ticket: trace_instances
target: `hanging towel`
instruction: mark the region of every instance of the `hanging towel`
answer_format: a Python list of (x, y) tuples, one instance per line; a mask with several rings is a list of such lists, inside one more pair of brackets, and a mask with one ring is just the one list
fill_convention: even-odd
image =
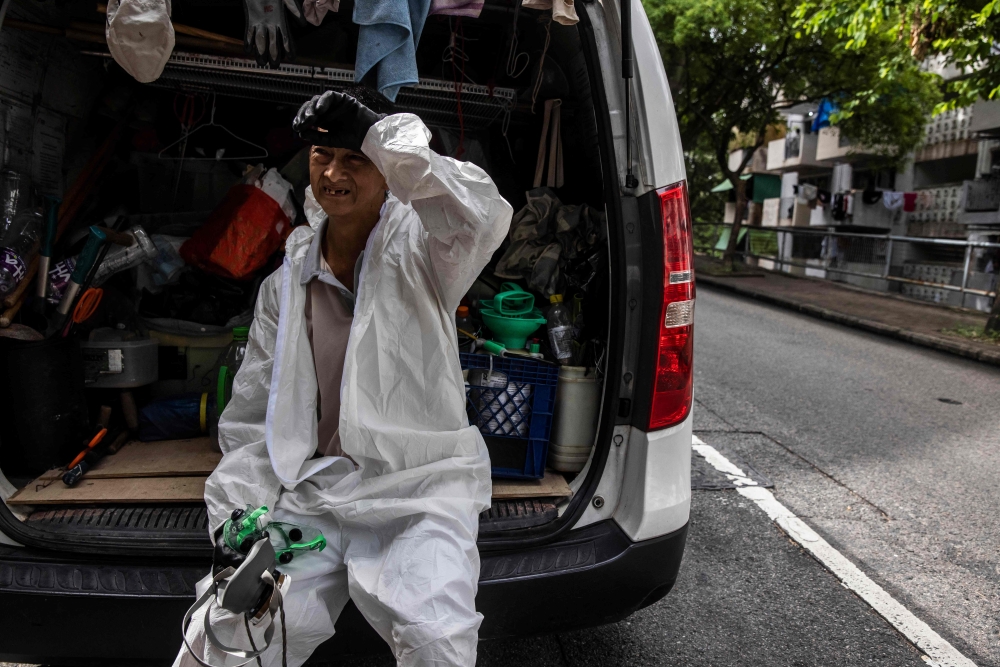
[(432, 0), (429, 15), (442, 15), (457, 16), (473, 18), (478, 18), (483, 8), (484, 4), (484, 0)]
[(419, 79), (415, 55), (423, 27), (430, 8), (431, 0), (372, 0), (365, 2), (355, 2), (353, 21), (360, 26), (355, 69), (355, 81), (360, 82), (370, 70), (377, 67), (376, 88), (390, 100), (394, 102), (401, 86), (418, 84)]
[(574, 7), (574, 0), (523, 0), (522, 7), (531, 9), (542, 10), (551, 10), (553, 20), (558, 23), (569, 26), (578, 23), (579, 19)]
[(935, 198), (934, 191), (925, 191), (927, 190), (917, 192), (917, 205), (920, 210), (926, 210), (934, 208)]
[(903, 192), (887, 191), (883, 191), (883, 205), (890, 210), (897, 210), (903, 206)]
[(562, 187), (564, 183), (562, 143), (561, 138), (561, 99), (546, 100), (544, 108), (542, 130), (539, 144), (533, 188), (541, 187), (542, 177), (545, 172), (546, 156), (548, 154), (548, 167), (546, 185), (551, 188)]
[(908, 192), (903, 194), (903, 208), (904, 212), (911, 212), (915, 211), (916, 207), (917, 193), (915, 192)]
[(853, 216), (853, 211), (855, 195), (850, 192), (844, 194), (844, 210), (847, 216)]
[(339, 8), (340, 0), (304, 0), (302, 7), (305, 18), (311, 25), (320, 26), (328, 11), (338, 12)]

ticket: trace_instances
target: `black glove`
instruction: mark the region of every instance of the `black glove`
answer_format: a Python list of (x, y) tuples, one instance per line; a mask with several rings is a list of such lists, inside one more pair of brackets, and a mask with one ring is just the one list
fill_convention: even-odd
[(302, 106), (293, 121), (293, 128), (300, 138), (314, 145), (343, 148), (359, 151), (369, 129), (386, 115), (376, 113), (351, 96), (343, 93), (331, 90), (314, 97)]
[(235, 570), (245, 561), (246, 555), (231, 548), (227, 545), (223, 534), (225, 523), (214, 532), (214, 540), (213, 563), (212, 573), (213, 577), (226, 568), (232, 566)]

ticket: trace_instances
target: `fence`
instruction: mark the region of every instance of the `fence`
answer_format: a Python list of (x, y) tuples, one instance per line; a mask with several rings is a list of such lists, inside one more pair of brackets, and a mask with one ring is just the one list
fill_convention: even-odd
[[(1000, 271), (1000, 243), (986, 241), (880, 235), (789, 227), (742, 227), (736, 253), (750, 264), (794, 274), (849, 283), (872, 289), (895, 292), (929, 301), (989, 311), (996, 294), (998, 275)], [(720, 257), (729, 237), (730, 224), (695, 223), (695, 250)]]

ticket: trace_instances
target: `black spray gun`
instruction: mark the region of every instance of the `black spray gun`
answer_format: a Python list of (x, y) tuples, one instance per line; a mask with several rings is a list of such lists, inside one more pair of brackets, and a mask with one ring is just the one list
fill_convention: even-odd
[[(243, 661), (238, 663), (226, 663), (233, 667), (241, 667), (264, 653), (271, 645), (275, 629), (274, 616), (282, 612), (282, 594), (287, 592), (291, 580), (289, 576), (278, 571), (277, 565), (290, 563), (298, 554), (313, 551), (322, 551), (326, 545), (326, 539), (319, 531), (305, 526), (283, 522), (262, 523), (261, 517), (269, 511), (265, 505), (255, 509), (248, 506), (245, 510), (239, 509), (224, 524), (222, 534), (228, 548), (246, 556), (238, 567), (227, 567), (214, 576), (208, 575), (196, 585), (197, 600), (185, 614), (182, 624), (182, 634), (185, 644), (193, 657), (204, 667), (222, 667), (203, 661), (188, 643), (187, 631), (192, 617), (201, 607), (206, 606), (204, 625), (206, 641), (220, 651)], [(256, 627), (268, 619), (269, 624), (264, 633), (264, 646), (250, 650), (228, 646), (221, 642), (210, 622), (212, 604), (235, 614), (242, 614), (249, 624)]]

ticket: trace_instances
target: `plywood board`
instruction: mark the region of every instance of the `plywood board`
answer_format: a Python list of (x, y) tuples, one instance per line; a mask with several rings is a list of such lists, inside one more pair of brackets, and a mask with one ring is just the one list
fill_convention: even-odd
[(547, 469), (542, 480), (521, 480), (493, 479), (493, 500), (541, 497), (568, 497), (572, 495), (572, 491), (562, 475)]
[[(98, 461), (96, 465), (85, 473), (84, 479), (189, 476), (207, 476), (215, 469), (222, 456), (221, 452), (213, 451), (209, 437), (191, 439), (149, 442), (132, 441), (123, 446), (119, 452), (113, 455), (108, 455)], [(64, 469), (53, 469), (42, 475), (37, 481), (61, 478)]]
[(40, 478), (10, 497), (7, 502), (12, 505), (53, 505), (119, 503), (154, 503), (203, 502), (206, 476), (93, 479), (85, 476), (76, 487), (68, 487), (59, 479)]
[(186, 476), (207, 476), (215, 469), (222, 457), (221, 451), (213, 451), (209, 437), (191, 439), (150, 442), (133, 441), (128, 443), (116, 454), (107, 456), (100, 460), (94, 468), (86, 473), (84, 478), (153, 477)]

